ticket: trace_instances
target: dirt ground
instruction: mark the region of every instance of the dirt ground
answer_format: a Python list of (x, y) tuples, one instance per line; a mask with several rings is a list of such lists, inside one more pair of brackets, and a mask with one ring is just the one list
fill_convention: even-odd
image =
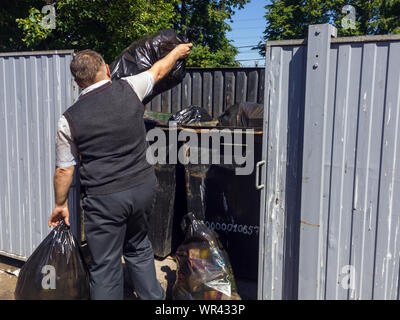
[[(2, 257), (0, 259), (0, 300), (14, 300), (14, 293), (17, 281), (17, 273), (24, 263), (6, 258)], [(167, 299), (171, 297), (171, 291), (176, 278), (176, 264), (172, 257), (167, 257), (167, 258), (160, 260), (155, 259), (157, 277), (167, 295)], [(132, 288), (130, 284), (126, 273), (124, 271), (125, 279), (125, 299), (136, 299)]]
[(13, 293), (16, 285), (17, 279), (17, 277), (6, 273), (4, 271), (0, 271), (0, 300), (14, 300)]
[[(0, 256), (0, 300), (14, 300), (14, 292), (17, 281), (17, 275), (19, 270), (23, 264), (22, 262), (6, 258)], [(163, 288), (166, 293), (166, 299), (168, 300), (172, 298), (172, 288), (176, 279), (176, 262), (172, 257), (168, 257), (162, 260), (155, 259), (155, 262), (157, 277)], [(236, 282), (242, 299), (256, 299), (256, 285), (255, 283), (237, 279)], [(127, 275), (124, 271), (125, 281), (125, 300), (134, 300), (138, 298), (135, 295)]]
[(17, 276), (12, 272), (17, 272), (22, 265), (22, 263), (6, 258), (1, 257), (0, 260), (0, 300), (14, 300), (14, 292), (17, 281)]

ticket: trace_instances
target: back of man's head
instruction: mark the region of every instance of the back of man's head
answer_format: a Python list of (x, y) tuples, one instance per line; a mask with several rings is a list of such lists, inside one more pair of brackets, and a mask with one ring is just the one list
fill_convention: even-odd
[(70, 65), (71, 72), (75, 79), (81, 87), (85, 88), (91, 85), (96, 82), (96, 77), (98, 73), (105, 64), (104, 60), (100, 54), (92, 50), (84, 50), (76, 53)]

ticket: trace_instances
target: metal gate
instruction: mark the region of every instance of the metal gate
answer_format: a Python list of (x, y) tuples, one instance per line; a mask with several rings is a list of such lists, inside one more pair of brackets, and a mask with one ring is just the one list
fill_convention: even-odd
[(311, 25), (307, 40), (267, 42), (265, 83), (265, 136), (263, 150), (266, 166), (262, 168), (263, 183), (260, 234), (259, 284), (258, 295), (259, 299), (399, 299), (400, 243), (399, 231), (400, 223), (399, 118), (400, 110), (400, 35), (336, 38), (336, 29), (329, 25)]
[[(60, 51), (0, 53), (0, 148), (1, 152), (0, 169), (0, 254), (24, 260), (30, 255), (50, 230), (47, 224), (47, 220), (54, 207), (53, 177), (55, 166), (55, 138), (57, 122), (64, 110), (71, 105), (78, 95), (78, 90), (75, 85), (69, 70), (69, 66), (73, 53), (72, 49)], [(74, 213), (78, 212), (79, 200), (78, 191), (74, 183), (69, 198), (72, 231), (78, 236), (80, 226)]]

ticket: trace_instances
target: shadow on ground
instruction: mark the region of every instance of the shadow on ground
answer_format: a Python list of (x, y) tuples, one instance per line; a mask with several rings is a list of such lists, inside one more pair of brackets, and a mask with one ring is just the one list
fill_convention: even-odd
[[(14, 300), (14, 293), (18, 277), (12, 273), (19, 269), (23, 266), (24, 262), (0, 256), (0, 300)], [(155, 263), (157, 278), (161, 284), (166, 294), (166, 300), (172, 300), (172, 291), (176, 278), (176, 262), (172, 257), (168, 257), (162, 260), (155, 259)], [(248, 281), (240, 279), (236, 279), (239, 295), (245, 300), (255, 300), (257, 297), (257, 286), (255, 282)], [(131, 281), (124, 263), (123, 262), (124, 272), (124, 300), (137, 300), (139, 299), (135, 293), (134, 288)], [(89, 261), (91, 257), (86, 255), (84, 258), (85, 261)]]

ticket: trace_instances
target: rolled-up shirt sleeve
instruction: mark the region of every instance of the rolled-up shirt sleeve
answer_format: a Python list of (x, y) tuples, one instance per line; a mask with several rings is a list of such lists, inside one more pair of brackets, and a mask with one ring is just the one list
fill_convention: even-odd
[(78, 151), (75, 143), (73, 140), (68, 122), (63, 115), (59, 120), (58, 124), (58, 128), (56, 136), (56, 166), (61, 168), (73, 166), (77, 165), (78, 159)]
[(148, 95), (152, 92), (154, 85), (154, 79), (151, 73), (144, 71), (144, 72), (131, 76), (120, 78), (123, 80), (127, 81), (133, 89), (137, 95), (141, 102), (147, 95)]

